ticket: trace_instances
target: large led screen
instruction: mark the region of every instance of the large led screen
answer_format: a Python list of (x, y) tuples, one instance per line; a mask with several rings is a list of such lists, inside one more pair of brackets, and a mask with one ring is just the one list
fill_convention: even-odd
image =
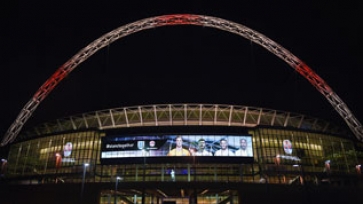
[(207, 157), (216, 157), (220, 156), (225, 157), (232, 157), (236, 158), (241, 157), (253, 158), (252, 135), (189, 135), (183, 135), (160, 135), (156, 136), (151, 135), (139, 136), (109, 136), (102, 138), (102, 145), (101, 160), (120, 158), (128, 158), (163, 157), (184, 156)]

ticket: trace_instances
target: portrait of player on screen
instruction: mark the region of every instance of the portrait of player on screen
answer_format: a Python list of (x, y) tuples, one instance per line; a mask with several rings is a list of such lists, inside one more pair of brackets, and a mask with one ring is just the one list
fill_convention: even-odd
[(240, 148), (235, 152), (235, 156), (252, 156), (252, 152), (250, 148), (248, 147), (248, 143), (246, 138), (242, 138), (241, 140), (240, 138)]
[(189, 151), (189, 150), (183, 148), (182, 143), (183, 145), (183, 141), (182, 136), (178, 135), (175, 140), (176, 147), (175, 148), (170, 150), (167, 155), (168, 156), (189, 156), (191, 155)]
[(214, 155), (217, 156), (233, 156), (235, 155), (230, 149), (229, 151), (228, 144), (228, 140), (224, 138), (223, 138), (219, 141), (220, 145), (220, 149), (216, 151)]
[(206, 147), (206, 143), (205, 139), (202, 138), (198, 140), (198, 145), (197, 152), (194, 154), (197, 156), (213, 156), (211, 152), (207, 151)]

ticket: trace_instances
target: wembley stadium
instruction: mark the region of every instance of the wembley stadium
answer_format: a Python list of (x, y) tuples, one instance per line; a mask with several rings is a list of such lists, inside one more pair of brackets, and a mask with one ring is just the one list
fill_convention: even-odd
[[(99, 38), (83, 49), (56, 71), (43, 85), (25, 106), (9, 129), (1, 144), (9, 147), (8, 157), (1, 160), (1, 182), (2, 200), (6, 203), (23, 203), (27, 201), (35, 203), (203, 203), (258, 203), (265, 202), (288, 203), (316, 203), (342, 201), (348, 196), (357, 200), (362, 189), (361, 165), (363, 161), (362, 126), (344, 103), (323, 80), (306, 65), (288, 51), (265, 36), (249, 28), (226, 20), (213, 17), (193, 15), (170, 15), (144, 19), (116, 29)], [(233, 104), (202, 104), (196, 103), (139, 105), (101, 110), (70, 116), (43, 123), (23, 130), (23, 126), (41, 102), (63, 78), (94, 53), (111, 42), (130, 34), (146, 29), (177, 24), (188, 24), (215, 28), (231, 32), (255, 42), (282, 59), (310, 82), (333, 106), (347, 124), (348, 128), (321, 119), (287, 111)]]

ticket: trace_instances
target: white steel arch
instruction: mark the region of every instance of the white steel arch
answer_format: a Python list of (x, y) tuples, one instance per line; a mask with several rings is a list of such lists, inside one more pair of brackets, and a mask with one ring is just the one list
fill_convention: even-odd
[(113, 42), (121, 38), (140, 31), (152, 28), (171, 25), (193, 25), (210, 27), (230, 32), (238, 35), (250, 40), (255, 43), (261, 46), (286, 62), (296, 71), (308, 80), (329, 102), (345, 121), (358, 140), (363, 141), (363, 130), (361, 124), (347, 106), (325, 81), (321, 78), (310, 68), (303, 62), (287, 50), (272, 40), (260, 33), (240, 24), (216, 17), (187, 14), (174, 14), (147, 18), (119, 27), (104, 35), (92, 42), (80, 51), (59, 68), (56, 71), (38, 90), (30, 100), (23, 108), (4, 136), (0, 146), (3, 146), (14, 140), (21, 130), (23, 126), (39, 105), (56, 86), (72, 71), (80, 64), (99, 50)]

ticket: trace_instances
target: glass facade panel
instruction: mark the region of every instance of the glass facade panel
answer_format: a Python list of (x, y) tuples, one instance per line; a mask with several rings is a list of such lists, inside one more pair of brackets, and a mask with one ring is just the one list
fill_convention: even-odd
[[(7, 177), (12, 178), (37, 179), (39, 183), (82, 183), (82, 171), (86, 172), (86, 182), (95, 182), (114, 183), (117, 177), (121, 177), (120, 182), (216, 182), (271, 183), (291, 185), (295, 184), (312, 183), (316, 184), (335, 175), (357, 175), (357, 167), (361, 153), (356, 151), (354, 142), (347, 139), (319, 133), (307, 132), (296, 130), (264, 128), (250, 128), (248, 134), (252, 135), (254, 157), (252, 162), (217, 163), (211, 162), (206, 163), (193, 161), (168, 163), (139, 163), (133, 162), (123, 163), (119, 161), (111, 165), (102, 165), (100, 160), (101, 144), (101, 137), (105, 137), (105, 133), (101, 131), (88, 131), (47, 136), (14, 144), (11, 147), (8, 158), (8, 166)], [(198, 201), (209, 203), (222, 197), (216, 195), (211, 197), (198, 197)], [(110, 199), (109, 194), (101, 199), (104, 203)], [(89, 167), (84, 167), (84, 163), (89, 163)]]
[[(48, 177), (58, 177), (56, 176), (64, 177), (65, 174), (70, 174), (82, 171), (83, 164), (86, 163), (95, 164), (97, 160), (97, 156), (100, 149), (99, 136), (98, 132), (86, 131), (88, 132), (71, 133), (51, 136), (30, 140), (12, 145), (9, 155), (8, 175), (9, 177), (22, 176), (37, 176), (46, 178), (45, 180), (49, 180)], [(71, 180), (71, 176), (67, 175), (66, 178)]]
[[(12, 177), (19, 176), (52, 175), (56, 174), (67, 179), (72, 180), (71, 174), (78, 174), (83, 171), (83, 163), (91, 163), (87, 171), (94, 175), (96, 181), (109, 182), (117, 176), (123, 176), (123, 181), (168, 181), (172, 180), (185, 181), (232, 181), (255, 182), (256, 176), (261, 178), (269, 177), (271, 182), (281, 182), (281, 174), (285, 183), (287, 179), (302, 174), (301, 169), (306, 173), (318, 173), (326, 171), (326, 161), (330, 162), (329, 172), (339, 173), (355, 173), (356, 165), (358, 161), (354, 145), (351, 141), (336, 137), (315, 133), (280, 129), (262, 128), (250, 129), (249, 134), (253, 135), (254, 159), (254, 164), (230, 164), (226, 165), (218, 164), (130, 164), (106, 166), (100, 163), (100, 156), (101, 136), (105, 134), (93, 131), (88, 131), (50, 136), (23, 142), (12, 145), (9, 155), (8, 176)], [(284, 148), (283, 143), (287, 140), (291, 142), (291, 153)]]

